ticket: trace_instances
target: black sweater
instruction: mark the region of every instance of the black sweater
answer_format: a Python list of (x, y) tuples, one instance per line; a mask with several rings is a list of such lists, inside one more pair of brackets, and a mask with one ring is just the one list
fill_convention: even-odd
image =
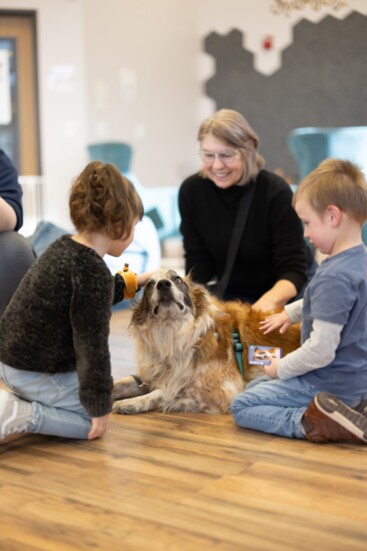
[(113, 278), (103, 259), (93, 250), (76, 242), (66, 235), (54, 242), (37, 260), (26, 274), (0, 320), (0, 361), (14, 368), (49, 373), (65, 372), (77, 370), (80, 386), (80, 401), (91, 416), (96, 417), (107, 414), (111, 408), (112, 381), (108, 337), (112, 303), (118, 302), (122, 299), (125, 285), (122, 277), (118, 274)]
[[(292, 206), (292, 192), (289, 186), (283, 179), (268, 171), (261, 170), (255, 182), (255, 189), (248, 218), (227, 289), (227, 297), (241, 297), (254, 302), (280, 279), (290, 280), (300, 292), (307, 279), (307, 270), (311, 263), (310, 251), (304, 240), (302, 224)], [(179, 190), (179, 206), (181, 217), (180, 229), (183, 236), (186, 264), (186, 273), (190, 271), (194, 281), (206, 283), (216, 275), (219, 279), (223, 273), (229, 244), (241, 196), (249, 191), (247, 186), (233, 186), (224, 190), (217, 187), (211, 180), (195, 174), (185, 180)]]

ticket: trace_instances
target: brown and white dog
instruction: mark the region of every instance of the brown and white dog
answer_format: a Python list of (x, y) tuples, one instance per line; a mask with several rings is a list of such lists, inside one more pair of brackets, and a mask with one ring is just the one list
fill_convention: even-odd
[[(221, 302), (214, 297), (202, 286), (191, 282), (189, 277), (182, 278), (174, 271), (157, 270), (146, 284), (142, 298), (133, 311), (130, 330), (135, 343), (138, 376), (125, 377), (115, 383), (113, 391), (113, 409), (115, 413), (133, 414), (153, 410), (168, 411), (226, 413), (233, 398), (244, 389), (246, 382), (262, 374), (262, 366), (248, 366), (248, 345), (279, 346), (283, 351), (283, 356), (300, 345), (299, 327), (292, 326), (284, 336), (276, 332), (270, 335), (263, 335), (259, 328), (259, 323), (266, 315), (252, 310), (250, 305), (237, 302)], [(242, 357), (245, 370), (245, 381), (241, 375), (234, 350), (233, 331), (237, 332), (243, 345)]]

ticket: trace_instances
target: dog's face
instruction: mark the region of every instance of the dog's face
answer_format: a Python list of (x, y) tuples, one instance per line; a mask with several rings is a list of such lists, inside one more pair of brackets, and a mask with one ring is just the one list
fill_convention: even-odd
[(265, 350), (263, 350), (256, 348), (254, 352), (253, 356), (255, 360), (267, 360), (268, 358), (268, 356)]
[(145, 286), (142, 299), (134, 313), (135, 322), (143, 322), (148, 318), (168, 319), (180, 317), (188, 312), (192, 312), (194, 308), (190, 293), (189, 287), (184, 279), (172, 270), (157, 270), (148, 281)]

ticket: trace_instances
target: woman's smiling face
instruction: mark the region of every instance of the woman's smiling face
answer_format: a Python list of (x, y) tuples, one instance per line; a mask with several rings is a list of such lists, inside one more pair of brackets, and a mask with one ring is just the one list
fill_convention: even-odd
[(245, 169), (245, 162), (243, 156), (240, 151), (224, 141), (217, 138), (211, 134), (206, 134), (201, 143), (201, 156), (205, 173), (219, 188), (226, 189), (240, 182), (243, 176)]

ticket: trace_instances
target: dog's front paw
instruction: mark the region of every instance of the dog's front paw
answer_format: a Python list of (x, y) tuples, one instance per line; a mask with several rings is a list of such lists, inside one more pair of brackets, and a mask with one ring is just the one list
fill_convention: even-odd
[(132, 414), (136, 413), (136, 409), (132, 403), (128, 400), (120, 400), (113, 403), (112, 410), (113, 413), (122, 414)]
[(143, 395), (132, 398), (129, 398), (121, 400), (116, 400), (113, 404), (112, 410), (114, 413), (125, 414), (136, 414), (145, 412), (157, 409), (161, 406), (162, 400), (162, 390), (158, 389)]
[(115, 382), (112, 393), (112, 400), (114, 401), (138, 396), (143, 395), (149, 392), (149, 385), (141, 381), (141, 380), (138, 376), (132, 375), (123, 378)]

